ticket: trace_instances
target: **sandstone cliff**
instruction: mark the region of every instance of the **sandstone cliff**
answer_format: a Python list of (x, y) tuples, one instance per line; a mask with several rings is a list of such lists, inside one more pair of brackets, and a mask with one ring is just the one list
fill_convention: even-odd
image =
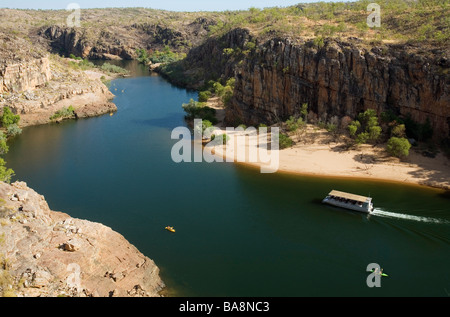
[(385, 110), (391, 110), (395, 113), (405, 115), (410, 114), (413, 120), (422, 123), (429, 119), (433, 126), (436, 136), (441, 139), (450, 136), (450, 75), (448, 71), (450, 65), (448, 51), (436, 49), (432, 51), (419, 52), (413, 47), (397, 47), (393, 45), (380, 47), (363, 45), (356, 39), (346, 41), (328, 40), (323, 47), (319, 47), (311, 41), (300, 41), (294, 42), (287, 39), (273, 39), (261, 45), (248, 56), (236, 71), (236, 83), (232, 105), (228, 109), (227, 117), (231, 122), (237, 117), (248, 124), (274, 123), (299, 113), (302, 104), (307, 103), (312, 111), (325, 123), (334, 116), (340, 117), (347, 116), (354, 117), (360, 112), (369, 108), (376, 109), (379, 113)]
[(55, 56), (47, 56), (40, 58), (16, 62), (12, 61), (5, 62), (0, 68), (0, 108), (7, 106), (15, 113), (21, 115), (20, 125), (25, 126), (50, 123), (50, 117), (56, 112), (65, 107), (74, 106), (77, 117), (88, 117), (113, 112), (117, 110), (116, 106), (111, 102), (114, 96), (95, 74), (91, 72), (76, 71), (69, 66), (67, 61)]
[(48, 57), (34, 59), (26, 62), (0, 65), (0, 93), (11, 92), (18, 92), (33, 89), (38, 86), (42, 86), (51, 79), (51, 75)]
[(84, 296), (159, 297), (158, 292), (165, 286), (159, 276), (159, 269), (152, 260), (142, 254), (122, 236), (111, 229), (100, 224), (72, 218), (67, 214), (51, 211), (45, 199), (22, 182), (17, 182), (11, 185), (0, 182), (0, 294), (12, 296), (48, 297), (65, 296), (86, 297)]
[(42, 38), (47, 39), (50, 49), (56, 53), (68, 56), (71, 54), (85, 58), (94, 59), (126, 59), (128, 60), (137, 58), (136, 49), (159, 50), (167, 45), (173, 49), (179, 51), (184, 51), (192, 47), (198, 46), (206, 37), (208, 33), (207, 28), (213, 22), (206, 19), (198, 18), (190, 22), (184, 22), (180, 25), (175, 26), (165, 26), (157, 23), (147, 22), (111, 26), (94, 28), (74, 28), (58, 25), (54, 25), (47, 27), (43, 27), (38, 33)]
[(161, 68), (160, 72), (173, 83), (190, 88), (199, 89), (210, 79), (217, 80), (235, 77), (236, 81), (232, 102), (227, 109), (226, 119), (228, 124), (245, 123), (249, 125), (257, 125), (262, 122), (271, 124), (286, 120), (290, 115), (298, 115), (303, 103), (308, 103), (312, 117), (325, 123), (348, 116), (355, 118), (360, 112), (369, 108), (376, 109), (378, 113), (389, 110), (398, 115), (409, 116), (416, 122), (423, 124), (428, 120), (433, 127), (435, 140), (441, 140), (450, 137), (450, 56), (445, 48), (421, 48), (413, 45), (373, 44), (354, 38), (325, 40), (324, 45), (319, 47), (313, 40), (265, 36), (265, 39), (254, 35), (247, 29), (236, 28), (219, 37), (208, 38), (204, 43), (191, 49), (184, 60)]

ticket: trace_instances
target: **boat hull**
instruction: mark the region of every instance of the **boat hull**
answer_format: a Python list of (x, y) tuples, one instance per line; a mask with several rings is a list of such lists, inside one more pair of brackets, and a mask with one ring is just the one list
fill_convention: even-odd
[(335, 200), (325, 198), (322, 202), (329, 205), (349, 210), (360, 212), (364, 213), (369, 214), (373, 211), (373, 207), (371, 204), (368, 209), (354, 205), (337, 201), (333, 201)]

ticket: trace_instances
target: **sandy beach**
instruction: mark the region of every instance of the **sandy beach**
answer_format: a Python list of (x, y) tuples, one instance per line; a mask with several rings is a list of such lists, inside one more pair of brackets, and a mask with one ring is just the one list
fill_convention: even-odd
[[(409, 156), (402, 160), (388, 155), (385, 150), (385, 145), (363, 145), (348, 150), (342, 138), (333, 136), (325, 130), (312, 125), (308, 125), (307, 132), (300, 137), (295, 134), (291, 136), (295, 143), (292, 147), (278, 151), (279, 163), (277, 172), (293, 173), (304, 175), (365, 179), (404, 183), (450, 190), (450, 160), (441, 152), (437, 153), (435, 158), (424, 156), (422, 147), (412, 147)], [(228, 146), (232, 145), (233, 149), (220, 146), (211, 147), (212, 153), (240, 164), (247, 164), (259, 168), (270, 165), (259, 161), (251, 160), (249, 156), (250, 151), (258, 151), (258, 141), (250, 142), (250, 137), (246, 137), (247, 142), (239, 147), (235, 142), (229, 142)], [(238, 160), (237, 153), (245, 151), (245, 160)], [(241, 136), (245, 134), (241, 132), (228, 133), (229, 137)], [(218, 111), (218, 117), (222, 119), (223, 115), (220, 108), (213, 104)], [(220, 130), (225, 134), (225, 127), (219, 123)], [(269, 157), (272, 151), (268, 150)]]

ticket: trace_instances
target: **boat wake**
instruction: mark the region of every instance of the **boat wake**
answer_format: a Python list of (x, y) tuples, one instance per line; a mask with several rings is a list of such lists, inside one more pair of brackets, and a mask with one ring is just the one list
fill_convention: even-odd
[(428, 217), (423, 217), (411, 215), (406, 214), (389, 212), (378, 208), (375, 208), (371, 214), (372, 215), (384, 217), (389, 218), (402, 219), (421, 222), (429, 223), (442, 224), (449, 224), (450, 222), (446, 220)]

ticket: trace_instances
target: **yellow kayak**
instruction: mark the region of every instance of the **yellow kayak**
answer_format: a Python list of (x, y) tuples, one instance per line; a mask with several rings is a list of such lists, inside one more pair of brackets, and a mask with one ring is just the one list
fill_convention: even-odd
[(171, 232), (175, 233), (175, 229), (172, 227), (169, 226), (165, 228), (167, 230)]

